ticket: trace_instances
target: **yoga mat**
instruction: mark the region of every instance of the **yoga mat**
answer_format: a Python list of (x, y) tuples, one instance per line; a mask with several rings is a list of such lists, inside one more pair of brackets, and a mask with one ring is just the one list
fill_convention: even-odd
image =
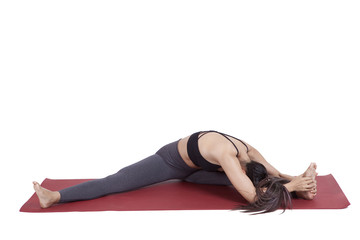
[[(84, 211), (133, 211), (156, 210), (229, 210), (234, 208), (240, 204), (247, 204), (243, 197), (231, 186), (223, 186), (199, 184), (190, 183), (176, 180), (172, 180), (132, 191), (114, 194), (91, 200), (74, 202), (62, 204), (58, 204), (46, 209), (42, 209), (39, 204), (38, 199), (35, 193), (32, 196), (20, 209), (21, 212), (61, 212)], [(339, 209), (346, 208), (350, 204), (343, 192), (331, 174), (324, 176), (317, 176), (317, 184), (318, 192), (314, 200), (293, 199), (293, 209)], [(59, 180), (45, 179), (41, 185), (46, 188), (52, 190), (58, 190), (86, 181), (91, 179)]]

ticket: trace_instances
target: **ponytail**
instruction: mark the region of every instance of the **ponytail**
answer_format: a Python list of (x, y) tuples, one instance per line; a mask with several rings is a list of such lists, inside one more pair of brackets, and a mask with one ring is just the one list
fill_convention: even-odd
[(292, 208), (291, 194), (284, 185), (290, 181), (282, 178), (274, 177), (270, 177), (262, 180), (255, 186), (256, 190), (256, 201), (253, 203), (244, 206), (240, 206), (236, 209), (249, 213), (258, 214), (272, 212), (282, 207), (283, 212), (288, 208)]

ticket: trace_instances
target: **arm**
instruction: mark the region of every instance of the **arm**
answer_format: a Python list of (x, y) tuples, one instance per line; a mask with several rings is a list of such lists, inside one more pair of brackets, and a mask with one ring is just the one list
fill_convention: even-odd
[(251, 160), (254, 161), (258, 162), (264, 165), (269, 175), (276, 177), (280, 177), (290, 180), (293, 178), (290, 176), (285, 174), (281, 174), (278, 170), (265, 160), (265, 158), (261, 155), (259, 151), (253, 147), (248, 144), (247, 144), (249, 147), (248, 155)]
[(249, 203), (253, 203), (255, 202), (256, 194), (255, 188), (251, 181), (247, 176), (242, 170), (241, 166), (237, 158), (236, 157), (229, 154), (225, 154), (220, 158), (218, 158), (221, 166), (227, 176), (232, 184), (235, 188)]
[(248, 144), (249, 148), (248, 156), (249, 156), (251, 160), (258, 162), (264, 165), (269, 175), (276, 177), (280, 177), (286, 179), (290, 181), (289, 183), (284, 185), (288, 190), (289, 192), (296, 191), (309, 191), (313, 188), (316, 187), (316, 183), (313, 179), (302, 174), (298, 176), (291, 176), (280, 172), (276, 169), (269, 163), (268, 163), (262, 155), (253, 147)]
[(249, 150), (248, 155), (251, 160), (258, 162), (264, 165), (270, 176), (279, 177), (286, 179), (290, 181), (294, 179), (294, 176), (289, 176), (291, 175), (284, 174), (279, 171), (269, 163), (265, 160), (265, 158), (261, 155), (259, 151), (250, 145), (248, 143)]
[(284, 185), (287, 189), (290, 192), (294, 191), (298, 192), (307, 191), (312, 191), (315, 187), (316, 189), (316, 181), (311, 177), (306, 177), (302, 175), (295, 177), (288, 183)]

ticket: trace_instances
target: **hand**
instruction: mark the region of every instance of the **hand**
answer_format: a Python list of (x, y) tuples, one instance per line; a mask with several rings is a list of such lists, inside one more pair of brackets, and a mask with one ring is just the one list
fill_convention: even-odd
[(287, 184), (285, 184), (285, 187), (290, 191), (288, 192), (297, 191), (314, 191), (312, 190), (316, 189), (316, 180), (312, 177), (305, 177), (301, 175), (296, 177), (295, 177)]

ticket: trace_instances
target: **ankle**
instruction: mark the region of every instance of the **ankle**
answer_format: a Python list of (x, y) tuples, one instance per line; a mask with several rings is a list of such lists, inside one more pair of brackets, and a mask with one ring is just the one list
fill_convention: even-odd
[(59, 192), (58, 191), (54, 191), (52, 194), (52, 200), (53, 204), (55, 204), (59, 202), (61, 198), (61, 196)]

